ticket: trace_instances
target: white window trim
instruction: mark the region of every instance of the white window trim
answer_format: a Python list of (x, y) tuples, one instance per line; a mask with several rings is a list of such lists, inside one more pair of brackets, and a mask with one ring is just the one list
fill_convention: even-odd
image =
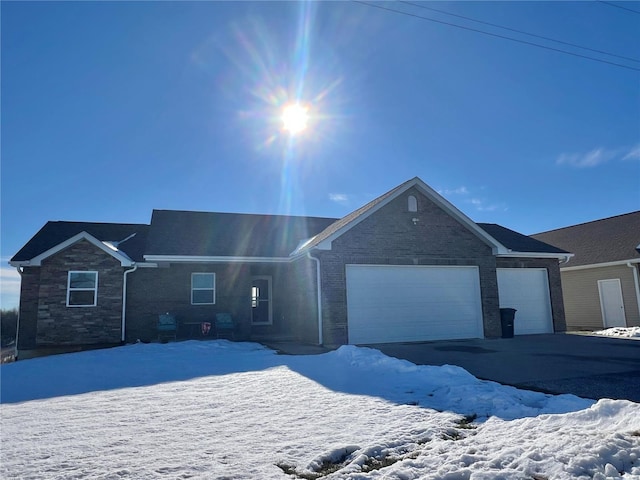
[[(215, 305), (216, 301), (216, 276), (215, 272), (191, 272), (191, 305)], [(213, 275), (213, 288), (194, 288), (194, 275)], [(200, 303), (202, 302), (194, 303), (193, 293), (197, 290), (200, 291), (204, 291), (204, 290), (213, 292), (213, 302)]]
[[(98, 288), (98, 281), (99, 271), (79, 271), (75, 270), (68, 272), (67, 286), (66, 305), (68, 307), (74, 308), (93, 307), (97, 306)], [(91, 273), (95, 274), (95, 286), (92, 288), (75, 288), (71, 289), (70, 282), (71, 284), (71, 275), (75, 273)], [(72, 290), (75, 291), (94, 291), (94, 300), (93, 304), (79, 305), (74, 305), (70, 304), (70, 295)]]

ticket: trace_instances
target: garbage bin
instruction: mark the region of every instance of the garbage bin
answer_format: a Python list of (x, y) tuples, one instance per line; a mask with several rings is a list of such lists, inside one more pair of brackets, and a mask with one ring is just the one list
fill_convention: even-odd
[(513, 308), (500, 308), (500, 313), (502, 332), (502, 338), (514, 338), (514, 322), (515, 314), (517, 310)]

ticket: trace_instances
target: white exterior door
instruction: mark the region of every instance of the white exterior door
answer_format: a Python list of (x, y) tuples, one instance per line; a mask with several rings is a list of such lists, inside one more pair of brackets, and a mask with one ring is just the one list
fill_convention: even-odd
[(626, 320), (622, 294), (620, 279), (616, 279), (598, 280), (598, 285), (600, 300), (604, 328), (619, 327), (626, 327)]
[(553, 333), (553, 324), (547, 270), (534, 268), (498, 268), (497, 274), (500, 308), (513, 308), (517, 309), (514, 322), (514, 335)]
[(479, 275), (478, 267), (436, 266), (346, 265), (346, 271), (349, 344), (385, 343), (447, 339), (483, 338), (483, 327)]

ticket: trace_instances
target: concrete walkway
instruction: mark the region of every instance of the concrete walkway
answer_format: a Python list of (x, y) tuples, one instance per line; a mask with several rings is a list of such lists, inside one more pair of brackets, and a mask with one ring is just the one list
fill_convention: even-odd
[(640, 340), (624, 339), (575, 334), (521, 335), (511, 339), (488, 339), (371, 345), (387, 355), (408, 360), (416, 364), (433, 365), (451, 364), (461, 366), (476, 377), (522, 388), (552, 393), (568, 393), (587, 398), (598, 399), (603, 398), (626, 399), (640, 403)]

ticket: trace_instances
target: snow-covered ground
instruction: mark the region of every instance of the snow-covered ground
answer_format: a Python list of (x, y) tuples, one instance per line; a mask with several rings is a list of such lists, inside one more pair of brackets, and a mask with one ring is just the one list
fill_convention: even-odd
[(479, 380), (457, 366), (420, 366), (385, 356), (376, 350), (346, 346), (330, 353), (313, 356), (284, 356), (253, 343), (191, 341), (166, 344), (144, 344), (23, 361), (1, 366), (1, 422), (0, 477), (10, 479), (122, 479), (191, 478), (214, 479), (290, 479), (303, 478), (488, 480), (493, 479), (640, 479), (640, 404), (625, 401), (601, 400), (596, 403), (570, 395), (552, 396)]
[(640, 327), (614, 327), (594, 332), (593, 333), (597, 335), (617, 337), (632, 338), (640, 338)]

